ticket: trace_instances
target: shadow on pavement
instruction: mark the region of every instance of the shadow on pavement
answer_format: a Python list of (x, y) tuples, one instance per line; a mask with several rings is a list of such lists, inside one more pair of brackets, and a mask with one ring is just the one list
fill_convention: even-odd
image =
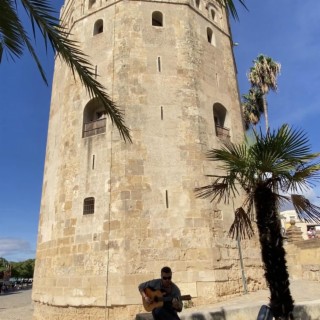
[[(223, 308), (221, 311), (212, 312), (208, 315), (210, 315), (210, 320), (226, 320), (225, 310), (224, 312)], [(201, 313), (194, 313), (187, 319), (194, 320), (206, 320), (207, 318)]]
[(296, 319), (311, 320), (312, 320), (311, 316), (306, 312), (308, 311), (306, 311), (304, 306), (295, 306), (294, 311), (294, 316), (298, 318)]
[(32, 290), (32, 287), (28, 287), (30, 288), (26, 288), (16, 289), (12, 290), (10, 289), (4, 292), (1, 292), (0, 297), (3, 296), (13, 295), (22, 293), (23, 291)]

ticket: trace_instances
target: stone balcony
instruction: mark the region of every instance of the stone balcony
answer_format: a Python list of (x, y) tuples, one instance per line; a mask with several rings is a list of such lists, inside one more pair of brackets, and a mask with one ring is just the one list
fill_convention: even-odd
[(88, 137), (102, 133), (104, 133), (106, 130), (106, 118), (102, 118), (104, 119), (101, 119), (93, 121), (86, 123), (84, 123), (83, 134), (83, 138)]
[(217, 125), (215, 126), (216, 130), (216, 136), (223, 140), (228, 141), (230, 141), (230, 129), (228, 128)]

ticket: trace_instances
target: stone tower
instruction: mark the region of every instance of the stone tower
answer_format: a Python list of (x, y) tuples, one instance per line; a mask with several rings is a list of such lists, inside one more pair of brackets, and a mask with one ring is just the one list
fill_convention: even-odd
[[(241, 117), (231, 39), (226, 12), (216, 1), (192, 0), (143, 0), (66, 0), (60, 16), (73, 39), (77, 40), (96, 68), (98, 79), (104, 84), (110, 96), (125, 113), (125, 121), (131, 132), (133, 143), (125, 143), (104, 113), (98, 101), (90, 98), (78, 79), (74, 80), (71, 71), (57, 57), (55, 65), (40, 216), (34, 287), (33, 286), (34, 319), (132, 320), (141, 309), (141, 302), (137, 287), (139, 283), (148, 279), (158, 277), (162, 266), (169, 265), (174, 270), (174, 280), (180, 287), (183, 294), (191, 294), (196, 304), (216, 301), (221, 297), (243, 291), (236, 242), (225, 236), (233, 219), (233, 207), (195, 198), (193, 188), (209, 183), (205, 176), (216, 171), (205, 158), (205, 152), (212, 147), (219, 147), (225, 138), (239, 143), (244, 135)], [(249, 289), (259, 286), (262, 275), (258, 248), (243, 242), (243, 253)]]

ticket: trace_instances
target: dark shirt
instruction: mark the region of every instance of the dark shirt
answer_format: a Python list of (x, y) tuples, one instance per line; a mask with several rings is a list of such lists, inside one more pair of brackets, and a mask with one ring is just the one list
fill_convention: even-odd
[(154, 279), (140, 284), (138, 288), (140, 292), (141, 291), (142, 291), (146, 289), (146, 288), (150, 288), (154, 290), (159, 290), (166, 293), (165, 296), (165, 297), (176, 298), (180, 299), (181, 295), (181, 293), (178, 287), (172, 281), (171, 284), (169, 287), (164, 287), (161, 279)]

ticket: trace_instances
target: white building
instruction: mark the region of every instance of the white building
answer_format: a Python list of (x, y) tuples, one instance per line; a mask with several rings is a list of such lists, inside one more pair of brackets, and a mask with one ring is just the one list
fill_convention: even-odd
[(317, 234), (319, 235), (320, 231), (320, 225), (317, 225), (313, 223), (307, 223), (300, 220), (296, 211), (294, 210), (288, 210), (280, 212), (282, 225), (286, 230), (290, 227), (290, 221), (293, 220), (296, 222), (295, 225), (300, 228), (301, 228), (303, 240), (304, 239), (306, 240), (309, 239), (307, 232), (310, 228), (315, 228)]

